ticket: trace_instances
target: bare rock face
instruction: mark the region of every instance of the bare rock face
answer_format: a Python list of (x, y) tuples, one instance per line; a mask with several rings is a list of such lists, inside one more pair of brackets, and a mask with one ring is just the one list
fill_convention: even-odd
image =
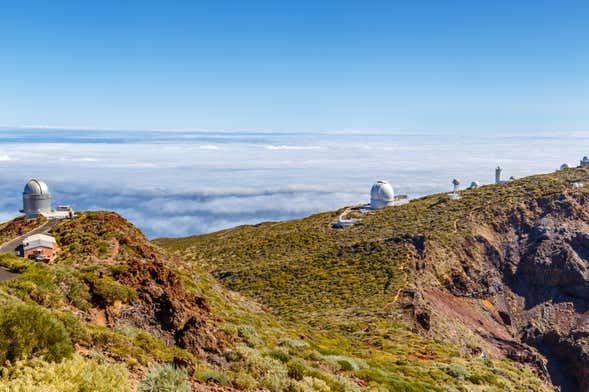
[[(121, 323), (129, 324), (149, 332), (165, 341), (170, 345), (177, 345), (210, 362), (222, 366), (226, 364), (224, 356), (226, 345), (231, 339), (214, 325), (216, 320), (212, 315), (206, 298), (191, 292), (184, 284), (181, 276), (169, 267), (175, 264), (172, 259), (148, 241), (138, 229), (117, 214), (106, 212), (85, 213), (74, 220), (64, 222), (51, 232), (58, 238), (63, 249), (62, 257), (73, 260), (80, 265), (117, 266), (120, 270), (115, 279), (121, 284), (132, 289), (137, 294), (131, 301), (116, 309), (109, 307), (105, 308), (108, 323), (114, 325)], [(112, 239), (112, 244), (101, 256), (100, 245), (107, 238)]]
[[(478, 230), (465, 238), (462, 248), (451, 251), (438, 249), (439, 245), (432, 241), (422, 245), (419, 253), (429, 255), (425, 261), (419, 260), (418, 264), (425, 264), (426, 273), (416, 276), (415, 285), (424, 298), (414, 293), (408, 297), (405, 306), (417, 329), (429, 334), (437, 332), (446, 338), (461, 340), (460, 332), (450, 337), (446, 331), (471, 331), (481, 338), (479, 342), (489, 352), (508, 357), (531, 366), (539, 375), (549, 379), (564, 392), (589, 392), (589, 273), (589, 211), (586, 207), (589, 197), (584, 194), (555, 196), (551, 199), (534, 200), (491, 222), (482, 222)], [(441, 260), (447, 266), (445, 271), (439, 267)]]
[(142, 261), (133, 261), (128, 264), (129, 268), (125, 273), (120, 276), (119, 281), (137, 292), (137, 297), (126, 312), (121, 315), (127, 321), (143, 329), (155, 331), (159, 336), (166, 337), (168, 341), (197, 355), (219, 365), (223, 365), (225, 361), (223, 356), (224, 348), (223, 342), (229, 339), (223, 332), (215, 328), (208, 322), (212, 317), (206, 299), (188, 292), (178, 275), (163, 264), (155, 259), (148, 262)]

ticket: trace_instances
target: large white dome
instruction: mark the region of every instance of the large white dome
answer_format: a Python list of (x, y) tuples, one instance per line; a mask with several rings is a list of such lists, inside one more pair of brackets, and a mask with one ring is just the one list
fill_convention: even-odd
[(35, 217), (43, 214), (51, 212), (51, 195), (47, 184), (43, 181), (36, 179), (30, 179), (26, 185), (23, 192), (23, 209), (20, 211), (24, 212), (27, 218)]
[(23, 194), (28, 195), (48, 195), (50, 194), (49, 189), (47, 185), (44, 181), (36, 179), (32, 179), (30, 180), (29, 180), (24, 189)]
[(371, 199), (370, 204), (372, 209), (377, 209), (392, 205), (394, 204), (394, 192), (393, 188), (389, 182), (383, 180), (379, 180), (372, 186), (371, 191)]

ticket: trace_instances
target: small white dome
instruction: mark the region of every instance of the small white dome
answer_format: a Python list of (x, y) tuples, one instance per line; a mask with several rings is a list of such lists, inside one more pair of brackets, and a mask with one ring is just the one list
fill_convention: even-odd
[(564, 163), (560, 166), (560, 170), (568, 169), (569, 167), (570, 166), (566, 163)]
[(394, 204), (394, 192), (393, 188), (389, 182), (383, 180), (379, 180), (372, 186), (371, 191), (371, 199), (370, 204), (372, 209), (377, 209), (392, 205)]
[(455, 178), (454, 178), (452, 182), (452, 184), (456, 186), (459, 185), (460, 185), (460, 180)]
[(469, 189), (475, 189), (479, 187), (480, 187), (480, 182), (476, 181), (472, 181), (470, 185)]

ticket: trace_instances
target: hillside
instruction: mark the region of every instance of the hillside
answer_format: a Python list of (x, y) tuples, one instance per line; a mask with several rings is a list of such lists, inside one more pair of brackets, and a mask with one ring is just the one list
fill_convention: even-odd
[[(407, 381), (413, 390), (457, 389), (468, 390), (500, 390), (550, 390), (541, 380), (549, 381), (567, 391), (585, 391), (589, 389), (589, 352), (587, 326), (584, 314), (589, 303), (589, 211), (586, 207), (589, 197), (586, 188), (572, 188), (574, 181), (589, 182), (589, 169), (575, 168), (462, 192), (462, 200), (448, 200), (445, 195), (431, 195), (403, 205), (380, 210), (353, 226), (337, 230), (330, 225), (339, 212), (326, 213), (295, 221), (243, 226), (211, 234), (178, 239), (162, 239), (155, 241), (197, 270), (211, 270), (214, 276), (227, 287), (254, 299), (266, 306), (278, 317), (322, 342), (327, 342), (380, 367), (379, 372)], [(356, 375), (368, 382), (376, 380), (361, 371)], [(385, 376), (376, 382), (390, 388)]]
[[(589, 215), (585, 208), (589, 195), (584, 188), (573, 189), (570, 183), (589, 179), (589, 170), (578, 168), (462, 192), (463, 199), (451, 202), (445, 195), (433, 195), (402, 205), (377, 211), (355, 225), (340, 230), (330, 227), (338, 212), (325, 213), (294, 221), (245, 226), (201, 236), (149, 242), (137, 228), (114, 212), (87, 212), (49, 227), (62, 251), (49, 265), (0, 254), (0, 265), (20, 274), (16, 278), (0, 283), (0, 358), (6, 365), (0, 374), (0, 391), (44, 390), (51, 391), (176, 391), (267, 390), (273, 392), (310, 391), (554, 391), (557, 384), (564, 391), (585, 391), (587, 386), (588, 353), (584, 318), (587, 302), (587, 258), (589, 254)], [(17, 219), (0, 226), (3, 241), (8, 241), (44, 223)]]
[[(336, 356), (339, 352), (322, 349), (307, 341), (298, 332), (289, 329), (256, 303), (224, 288), (208, 272), (184, 268), (185, 263), (152, 244), (131, 224), (116, 214), (104, 212), (87, 212), (53, 226), (50, 232), (61, 246), (61, 254), (50, 264), (37, 263), (7, 254), (0, 255), (0, 265), (18, 273), (17, 277), (0, 284), (0, 357), (5, 366), (0, 376), (0, 391), (111, 391), (264, 390), (276, 391), (299, 390), (349, 391), (361, 389), (364, 384), (352, 373), (341, 372), (342, 366), (358, 366), (354, 359)], [(22, 234), (22, 220), (18, 219), (3, 225), (4, 233)]]

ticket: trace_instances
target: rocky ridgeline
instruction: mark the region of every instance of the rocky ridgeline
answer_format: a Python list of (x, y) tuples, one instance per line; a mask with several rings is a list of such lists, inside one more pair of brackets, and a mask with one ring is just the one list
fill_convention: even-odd
[(474, 346), (473, 350), (494, 352), (531, 365), (538, 374), (558, 385), (565, 391), (589, 391), (589, 323), (586, 312), (589, 308), (589, 194), (572, 192), (527, 200), (503, 215), (480, 222), (466, 230), (460, 247), (451, 250), (432, 240), (416, 248), (414, 282), (403, 292), (403, 308), (423, 334), (437, 334), (453, 340), (461, 340), (456, 332), (467, 330), (481, 337), (481, 349)]

